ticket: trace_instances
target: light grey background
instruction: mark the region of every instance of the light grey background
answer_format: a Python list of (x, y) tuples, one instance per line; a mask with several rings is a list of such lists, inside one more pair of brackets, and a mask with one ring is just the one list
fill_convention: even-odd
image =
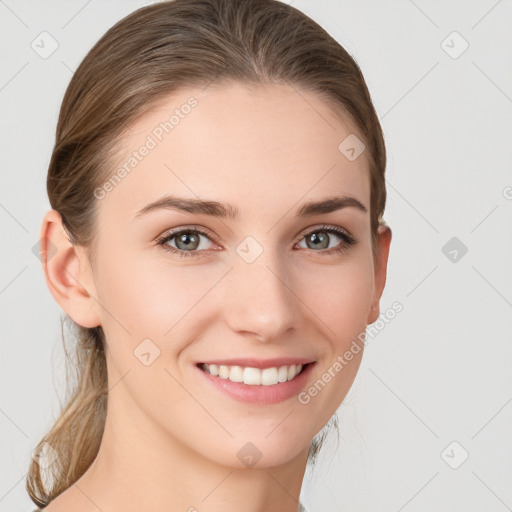
[[(320, 23), (356, 58), (365, 76), (384, 130), (388, 151), (386, 220), (393, 230), (387, 286), (382, 301), (382, 312), (399, 300), (405, 308), (369, 342), (358, 376), (339, 413), (341, 437), (337, 451), (327, 446), (313, 475), (308, 470), (302, 496), (309, 512), (352, 511), (445, 511), (486, 512), (512, 510), (512, 343), (512, 2), (491, 0), (295, 1), (290, 2)], [(73, 72), (92, 45), (119, 19), (148, 2), (83, 0), (50, 1), (0, 0), (0, 61), (1, 149), (0, 218), (1, 232), (0, 299), (1, 342), (0, 397), (1, 454), (0, 510), (13, 512), (33, 510), (24, 486), (31, 451), (56, 419), (64, 392), (64, 371), (59, 319), (61, 312), (46, 287), (39, 260), (32, 253), (48, 204), (45, 183), (60, 103)], [(55, 52), (44, 60), (30, 46), (46, 30), (59, 44)], [(444, 246), (455, 236), (460, 247)]]

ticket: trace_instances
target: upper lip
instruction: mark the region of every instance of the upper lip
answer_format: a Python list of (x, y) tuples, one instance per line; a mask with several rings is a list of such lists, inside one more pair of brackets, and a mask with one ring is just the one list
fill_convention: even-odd
[(301, 364), (302, 365), (315, 362), (314, 360), (306, 358), (288, 357), (280, 357), (282, 358), (265, 359), (247, 358), (225, 359), (218, 359), (202, 361), (200, 364), (210, 364), (230, 366), (236, 366), (257, 368), (262, 369), (285, 366), (297, 365)]

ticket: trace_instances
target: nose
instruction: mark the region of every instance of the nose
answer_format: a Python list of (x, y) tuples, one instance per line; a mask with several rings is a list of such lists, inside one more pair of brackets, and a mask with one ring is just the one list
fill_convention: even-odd
[(236, 258), (234, 266), (225, 279), (225, 291), (223, 312), (227, 323), (231, 330), (264, 343), (276, 341), (298, 325), (299, 313), (299, 300), (293, 290), (293, 286), (290, 280), (290, 273), (286, 268), (285, 262), (279, 260), (277, 256), (266, 250), (255, 262), (248, 263), (241, 258)]

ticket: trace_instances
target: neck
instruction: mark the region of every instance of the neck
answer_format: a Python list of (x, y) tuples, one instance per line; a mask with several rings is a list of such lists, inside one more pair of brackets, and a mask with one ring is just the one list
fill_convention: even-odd
[(185, 446), (149, 420), (140, 409), (135, 416), (124, 407), (109, 402), (105, 427), (98, 455), (86, 472), (70, 489), (61, 495), (62, 499), (55, 511), (65, 510), (67, 504), (72, 502), (75, 512), (99, 511), (106, 512), (140, 510), (194, 512), (226, 512), (243, 510), (247, 512), (297, 512), (299, 505), (299, 496), (307, 461), (308, 449), (303, 450), (299, 455), (278, 466), (263, 468), (237, 468), (220, 465)]

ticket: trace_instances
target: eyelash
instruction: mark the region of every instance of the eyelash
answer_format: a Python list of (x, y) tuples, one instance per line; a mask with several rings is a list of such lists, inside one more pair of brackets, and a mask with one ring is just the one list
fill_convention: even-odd
[[(186, 251), (177, 249), (166, 244), (178, 235), (184, 233), (197, 233), (205, 236), (212, 241), (217, 242), (216, 237), (209, 233), (199, 228), (180, 228), (180, 229), (163, 235), (157, 239), (157, 245), (162, 246), (166, 250), (181, 257), (199, 257), (208, 250), (194, 251)], [(340, 228), (334, 226), (324, 225), (315, 228), (301, 235), (299, 239), (294, 243), (297, 243), (307, 236), (317, 232), (333, 233), (343, 240), (340, 245), (334, 248), (317, 251), (312, 251), (324, 255), (330, 255), (344, 252), (357, 243), (357, 240)]]

